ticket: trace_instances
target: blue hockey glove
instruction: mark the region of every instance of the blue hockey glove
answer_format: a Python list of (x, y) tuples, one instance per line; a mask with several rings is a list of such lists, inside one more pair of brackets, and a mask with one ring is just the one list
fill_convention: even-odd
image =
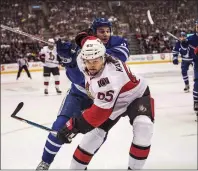
[(76, 57), (75, 52), (72, 48), (72, 43), (70, 42), (62, 42), (60, 39), (56, 42), (57, 52), (61, 60), (61, 63), (65, 66), (69, 66), (76, 65)]
[(173, 59), (173, 63), (174, 65), (178, 65), (179, 62), (178, 59)]

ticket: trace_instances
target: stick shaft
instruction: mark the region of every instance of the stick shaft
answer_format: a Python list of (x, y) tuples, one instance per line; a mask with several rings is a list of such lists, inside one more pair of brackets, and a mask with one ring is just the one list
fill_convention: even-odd
[[(178, 38), (169, 32), (167, 30), (167, 34), (172, 37), (175, 38), (175, 39), (180, 41), (179, 38)], [(191, 47), (193, 49), (195, 49), (195, 47), (191, 45), (188, 46)]]
[(57, 132), (49, 128), (39, 124), (25, 119), (17, 116), (12, 116), (12, 118), (16, 119), (22, 122), (24, 122), (35, 127), (42, 129), (51, 133), (56, 136), (57, 134)]
[(47, 44), (50, 45), (55, 45), (53, 43), (49, 42), (35, 36), (24, 32), (19, 30), (14, 29), (14, 28), (3, 25), (1, 25), (1, 28), (15, 33), (28, 37), (32, 39), (34, 39)]
[(19, 111), (20, 111), (24, 104), (23, 102), (20, 102), (17, 106), (13, 113), (12, 112), (11, 117), (18, 120), (22, 122), (24, 122), (35, 127), (45, 130), (51, 133), (56, 136), (57, 136), (57, 132), (49, 128), (34, 122), (28, 120), (20, 117), (16, 116)]

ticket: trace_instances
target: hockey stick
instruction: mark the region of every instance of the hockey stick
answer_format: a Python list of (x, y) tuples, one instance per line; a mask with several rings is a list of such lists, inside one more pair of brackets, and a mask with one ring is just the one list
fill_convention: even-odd
[[(174, 36), (174, 35), (167, 31), (167, 34), (172, 37), (179, 41), (180, 41), (178, 37)], [(191, 45), (188, 46), (191, 47), (193, 49), (195, 49), (195, 47)]]
[(25, 36), (34, 40), (38, 40), (39, 41), (45, 43), (49, 45), (55, 45), (55, 44), (44, 40), (35, 36), (24, 32), (13, 28), (11, 27), (6, 26), (1, 24), (1, 28), (15, 33)]
[[(57, 44), (53, 43), (52, 43), (44, 40), (35, 36), (24, 32), (13, 28), (11, 27), (6, 26), (1, 24), (0, 27), (3, 29), (16, 33), (30, 38), (34, 40), (35, 40), (45, 43), (49, 45), (52, 45), (53, 46)], [(71, 49), (71, 52), (73, 53), (77, 52), (75, 50)]]
[[(150, 10), (147, 10), (147, 16), (149, 21), (151, 25), (154, 25), (154, 22), (151, 16)], [(169, 32), (167, 31), (166, 33), (170, 36), (179, 41), (180, 41), (180, 39)], [(195, 49), (195, 47), (191, 45), (188, 46), (191, 47), (193, 49)]]
[(49, 128), (44, 126), (31, 121), (25, 119), (20, 117), (16, 116), (19, 111), (20, 111), (24, 104), (23, 102), (20, 102), (14, 111), (11, 115), (11, 117), (18, 120), (22, 122), (24, 122), (35, 127), (45, 130), (49, 132), (55, 136), (57, 136), (57, 132)]

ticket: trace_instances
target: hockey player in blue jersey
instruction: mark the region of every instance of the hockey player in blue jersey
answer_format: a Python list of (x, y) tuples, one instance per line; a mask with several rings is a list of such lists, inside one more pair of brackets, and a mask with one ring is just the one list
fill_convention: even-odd
[(194, 63), (194, 81), (193, 94), (194, 106), (194, 110), (197, 115), (198, 113), (198, 19), (195, 23), (195, 33), (187, 38), (187, 42), (186, 43), (182, 43), (182, 46), (186, 47), (184, 48), (188, 48), (190, 49), (189, 54), (193, 59)]
[[(194, 85), (193, 92), (194, 106), (194, 110), (196, 113), (198, 117), (198, 19), (195, 23), (195, 34), (192, 34), (194, 35), (188, 37), (188, 41), (189, 45), (192, 45), (192, 47), (188, 46), (190, 47), (190, 55), (192, 55), (194, 59)], [(191, 48), (194, 47), (195, 47), (195, 49)]]
[[(59, 111), (59, 113), (55, 121), (52, 126), (53, 130), (59, 131), (71, 117), (77, 117), (81, 115), (82, 111), (88, 108), (92, 105), (93, 101), (88, 95), (86, 91), (85, 86), (84, 75), (80, 71), (77, 65), (76, 58), (81, 47), (83, 43), (89, 37), (93, 35), (101, 39), (104, 44), (106, 48), (106, 53), (112, 55), (117, 58), (118, 58), (124, 62), (127, 60), (129, 55), (128, 44), (126, 40), (118, 36), (111, 36), (112, 28), (112, 24), (107, 19), (103, 18), (96, 18), (91, 25), (91, 29), (85, 30), (81, 32), (77, 35), (75, 39), (77, 46), (73, 50), (73, 45), (69, 42), (61, 42), (60, 39), (57, 43), (57, 52), (60, 57), (61, 55), (62, 62), (65, 66), (66, 70), (66, 74), (72, 83), (71, 88), (63, 101)], [(59, 139), (51, 134), (49, 134), (47, 139), (45, 145), (42, 157), (42, 160), (37, 167), (36, 170), (48, 170), (56, 155), (60, 149), (63, 144)], [(104, 140), (105, 142), (106, 138), (105, 136)]]
[(185, 92), (189, 92), (189, 82), (188, 73), (189, 67), (192, 63), (193, 59), (192, 56), (189, 56), (189, 49), (190, 51), (189, 47), (184, 48), (182, 45), (182, 44), (186, 44), (187, 42), (187, 37), (185, 32), (181, 32), (180, 39), (180, 41), (177, 41), (175, 46), (172, 51), (173, 55), (173, 60), (172, 60), (174, 65), (178, 65), (179, 63), (178, 57), (180, 54), (182, 59), (181, 66), (181, 71), (185, 86), (184, 90)]

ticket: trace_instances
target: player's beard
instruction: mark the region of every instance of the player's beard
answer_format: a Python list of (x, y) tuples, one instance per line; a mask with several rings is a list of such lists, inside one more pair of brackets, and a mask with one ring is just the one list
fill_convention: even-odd
[(99, 71), (96, 69), (89, 69), (88, 72), (90, 76), (95, 76)]
[(53, 50), (54, 46), (49, 46), (47, 47), (51, 50)]
[(94, 69), (95, 68), (87, 70), (88, 71), (88, 75), (92, 76), (96, 76), (100, 74), (100, 72), (101, 74), (104, 68), (104, 65), (103, 65), (100, 70)]

